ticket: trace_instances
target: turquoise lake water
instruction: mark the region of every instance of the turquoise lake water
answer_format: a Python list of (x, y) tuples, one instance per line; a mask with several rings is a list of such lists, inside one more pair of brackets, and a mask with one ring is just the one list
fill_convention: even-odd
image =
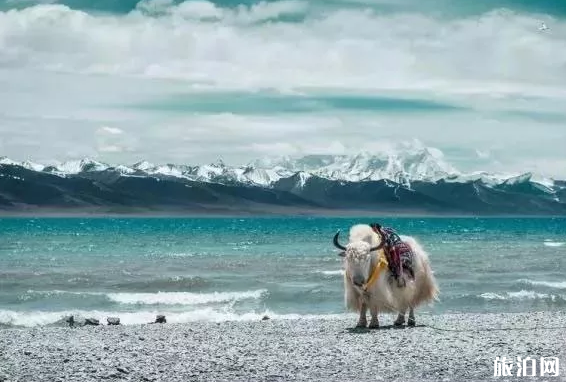
[[(70, 314), (101, 318), (117, 314), (125, 324), (152, 321), (156, 314), (166, 314), (170, 322), (242, 320), (257, 320), (265, 314), (282, 318), (314, 317), (345, 314), (341, 271), (342, 263), (331, 241), (333, 234), (340, 228), (345, 234), (352, 224), (372, 222), (366, 218), (78, 218), (0, 219), (0, 326), (28, 326), (54, 324)], [(428, 314), (455, 312), (509, 312), (563, 310), (566, 306), (566, 218), (376, 218), (375, 220), (396, 228), (402, 234), (415, 237), (427, 250), (441, 290), (440, 301), (418, 311)]]

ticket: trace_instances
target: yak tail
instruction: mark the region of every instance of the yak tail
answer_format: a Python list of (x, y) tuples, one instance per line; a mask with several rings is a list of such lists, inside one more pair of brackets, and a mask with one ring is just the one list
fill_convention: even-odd
[(428, 254), (416, 240), (411, 237), (405, 236), (401, 238), (412, 248), (416, 255), (416, 260), (420, 262), (420, 264), (416, 264), (415, 271), (420, 272), (419, 276), (415, 275), (415, 279), (419, 280), (419, 284), (412, 302), (412, 306), (417, 306), (426, 303), (430, 303), (434, 301), (438, 301), (439, 289), (431, 267)]

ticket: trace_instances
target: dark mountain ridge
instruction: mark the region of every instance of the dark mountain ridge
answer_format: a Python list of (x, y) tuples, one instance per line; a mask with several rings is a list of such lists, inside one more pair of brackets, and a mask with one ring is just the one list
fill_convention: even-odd
[(58, 211), (74, 212), (89, 211), (100, 213), (149, 213), (156, 212), (178, 214), (205, 213), (249, 213), (253, 214), (274, 213), (288, 214), (305, 213), (345, 213), (352, 211), (403, 213), (485, 215), (566, 215), (566, 181), (556, 181), (551, 189), (533, 182), (528, 178), (492, 185), (476, 180), (464, 182), (434, 181), (414, 181), (408, 186), (387, 179), (363, 181), (349, 181), (330, 179), (301, 172), (279, 179), (268, 186), (254, 185), (229, 179), (225, 182), (198, 181), (160, 174), (145, 174), (142, 170), (132, 174), (125, 174), (115, 168), (107, 168), (99, 171), (89, 168), (74, 174), (57, 174), (47, 171), (38, 171), (15, 164), (0, 164), (0, 210), (5, 214), (25, 212)]

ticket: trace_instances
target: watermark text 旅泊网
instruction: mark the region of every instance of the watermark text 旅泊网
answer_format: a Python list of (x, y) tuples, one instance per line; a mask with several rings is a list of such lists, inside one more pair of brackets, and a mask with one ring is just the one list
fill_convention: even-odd
[(534, 358), (529, 356), (525, 357), (518, 356), (514, 358), (508, 358), (504, 356), (502, 357), (496, 357), (494, 361), (494, 377), (517, 376), (523, 376), (556, 377), (560, 376), (560, 365), (558, 357), (546, 357)]

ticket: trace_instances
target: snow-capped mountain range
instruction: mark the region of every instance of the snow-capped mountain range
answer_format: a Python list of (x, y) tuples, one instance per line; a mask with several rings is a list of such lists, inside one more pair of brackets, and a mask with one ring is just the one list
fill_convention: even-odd
[(530, 173), (518, 174), (462, 173), (446, 162), (441, 152), (431, 148), (412, 149), (373, 153), (364, 152), (351, 155), (309, 155), (296, 158), (286, 157), (257, 160), (242, 166), (230, 166), (220, 161), (208, 165), (154, 164), (144, 161), (129, 165), (111, 165), (87, 158), (60, 163), (41, 164), (30, 162), (17, 162), (5, 157), (0, 158), (0, 211), (92, 211), (104, 213), (115, 211), (131, 212), (204, 213), (309, 213), (331, 211), (362, 211), (369, 212), (495, 215), (500, 214), (566, 216), (566, 180), (545, 179)]
[(285, 157), (256, 160), (245, 166), (230, 166), (221, 161), (205, 165), (153, 164), (144, 160), (129, 166), (123, 165), (111, 165), (87, 158), (53, 164), (39, 164), (28, 161), (18, 162), (5, 157), (0, 158), (0, 164), (17, 165), (30, 170), (49, 173), (63, 177), (88, 172), (113, 171), (125, 176), (168, 176), (203, 182), (226, 183), (240, 183), (265, 187), (269, 187), (279, 180), (296, 174), (304, 181), (313, 176), (326, 179), (353, 182), (375, 181), (386, 179), (410, 188), (412, 182), (436, 182), (442, 180), (446, 182), (464, 183), (471, 181), (479, 181), (488, 185), (529, 181), (547, 189), (554, 185), (554, 181), (531, 173), (519, 174), (492, 174), (485, 172), (462, 173), (445, 161), (441, 152), (432, 148), (420, 148), (398, 152), (376, 153), (363, 152), (352, 155), (309, 155), (297, 158)]

